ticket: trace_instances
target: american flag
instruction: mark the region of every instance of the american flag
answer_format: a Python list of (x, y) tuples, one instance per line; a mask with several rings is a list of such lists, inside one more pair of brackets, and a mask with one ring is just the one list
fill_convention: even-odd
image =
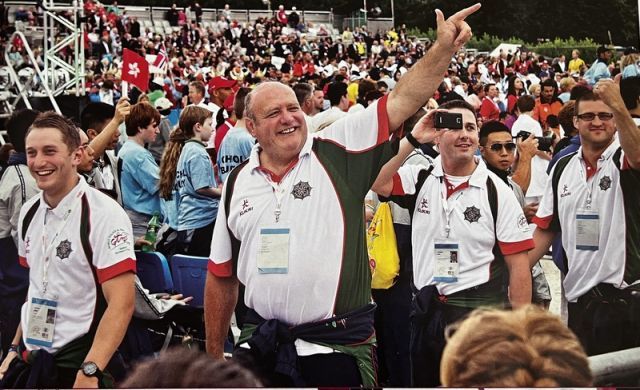
[(155, 61), (153, 65), (158, 68), (164, 68), (167, 63), (168, 58), (166, 50), (164, 43), (163, 43), (156, 57)]

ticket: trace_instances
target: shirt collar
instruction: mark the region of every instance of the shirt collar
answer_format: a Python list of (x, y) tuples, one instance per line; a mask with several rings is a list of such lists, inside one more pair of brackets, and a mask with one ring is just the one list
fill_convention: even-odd
[[(479, 187), (483, 187), (486, 181), (488, 174), (488, 170), (486, 165), (482, 159), (477, 156), (474, 156), (474, 159), (477, 164), (476, 168), (470, 177), (469, 182), (469, 186)], [(436, 177), (440, 178), (444, 178), (444, 173), (442, 165), (441, 156), (437, 156), (434, 161), (434, 168), (431, 174)]]
[[(250, 155), (248, 164), (248, 168), (252, 171), (260, 166), (259, 154), (262, 149), (258, 142), (252, 148)], [(298, 155), (298, 161), (302, 160), (306, 156), (310, 154), (312, 150), (313, 141), (313, 137), (308, 133), (306, 141)]]
[(44, 197), (44, 191), (40, 191), (40, 203), (39, 208), (46, 210), (48, 210), (55, 215), (62, 218), (67, 211), (72, 208), (72, 203), (86, 192), (89, 187), (86, 181), (82, 176), (78, 174), (79, 181), (74, 188), (68, 193), (64, 197), (58, 204), (55, 208), (51, 209), (47, 203)]

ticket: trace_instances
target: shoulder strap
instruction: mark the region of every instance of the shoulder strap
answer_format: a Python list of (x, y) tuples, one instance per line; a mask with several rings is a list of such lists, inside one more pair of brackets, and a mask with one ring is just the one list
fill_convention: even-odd
[(409, 197), (410, 199), (405, 202), (401, 202), (404, 204), (399, 204), (401, 207), (406, 208), (409, 212), (411, 219), (413, 219), (413, 215), (419, 192), (424, 184), (426, 180), (430, 175), (435, 166), (431, 165), (426, 169), (421, 169), (418, 174), (417, 183), (416, 181), (415, 191), (414, 195)]
[(20, 181), (21, 189), (22, 203), (23, 205), (26, 201), (26, 187), (23, 175), (19, 167), (19, 165), (14, 165), (15, 168)]
[(619, 170), (621, 169), (622, 163), (620, 160), (620, 158), (622, 154), (622, 147), (619, 147), (616, 151), (612, 157), (614, 163), (618, 169)]
[(81, 197), (81, 212), (80, 229), (80, 233), (81, 243), (87, 259), (90, 263), (89, 265), (92, 267), (93, 251), (89, 239), (91, 229), (90, 222), (90, 214), (88, 201), (86, 193)]
[[(577, 154), (577, 152), (573, 152), (563, 157), (557, 161), (556, 166), (553, 172), (552, 181), (553, 203), (553, 210), (554, 220), (557, 220), (558, 212), (558, 189), (559, 181), (564, 170), (573, 156)], [(560, 228), (560, 226), (556, 226), (556, 230)]]
[(230, 210), (230, 205), (233, 192), (238, 174), (250, 160), (246, 160), (238, 166), (232, 170), (227, 178), (225, 190), (225, 200), (224, 205), (225, 215), (227, 219), (226, 223), (229, 234), (231, 240), (232, 248), (232, 258), (233, 264), (234, 274), (236, 274), (237, 268), (238, 258), (240, 246), (241, 242), (238, 240), (230, 229), (228, 223), (229, 214)]
[[(563, 157), (557, 161), (556, 166), (553, 172), (552, 181), (553, 205), (553, 218), (551, 223), (551, 227), (556, 231), (560, 229), (559, 219), (558, 212), (558, 187), (561, 176), (566, 167), (573, 156), (577, 154), (577, 151), (567, 155)], [(564, 267), (563, 272), (567, 273), (568, 269), (568, 261), (564, 247), (561, 254), (562, 258), (561, 260)]]
[(494, 228), (494, 234), (496, 237), (496, 243), (497, 241), (497, 235), (496, 230), (498, 210), (498, 201), (497, 190), (494, 183), (492, 179), (488, 176), (486, 181), (487, 193), (489, 203), (492, 215)]
[(23, 221), (21, 233), (22, 240), (24, 241), (28, 228), (40, 204), (40, 199), (38, 199), (29, 209), (26, 213)]

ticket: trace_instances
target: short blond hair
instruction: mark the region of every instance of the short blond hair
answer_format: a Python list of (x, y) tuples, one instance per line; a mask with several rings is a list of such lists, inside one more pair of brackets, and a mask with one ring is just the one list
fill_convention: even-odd
[(592, 385), (592, 378), (587, 357), (578, 339), (561, 321), (558, 317), (535, 306), (529, 306), (513, 311), (505, 311), (485, 309), (476, 310), (465, 320), (447, 329), (449, 336), (441, 361), (441, 382), (445, 387), (584, 387)]

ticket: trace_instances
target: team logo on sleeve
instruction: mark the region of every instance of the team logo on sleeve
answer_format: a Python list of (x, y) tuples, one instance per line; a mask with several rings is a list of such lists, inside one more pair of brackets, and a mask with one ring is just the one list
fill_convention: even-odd
[(605, 191), (611, 188), (612, 181), (610, 177), (608, 176), (603, 176), (600, 181), (599, 186), (602, 191)]
[(518, 219), (518, 227), (522, 232), (526, 232), (529, 231), (529, 226), (526, 218), (524, 215), (520, 215), (520, 216)]
[(310, 193), (312, 189), (308, 182), (299, 181), (298, 183), (294, 185), (291, 194), (293, 195), (294, 199), (303, 199), (310, 196)]
[(465, 220), (471, 223), (476, 222), (480, 219), (481, 215), (480, 210), (474, 206), (470, 206), (472, 207), (467, 207), (463, 214), (464, 214)]
[(126, 230), (119, 228), (111, 232), (108, 238), (108, 248), (115, 254), (119, 254), (131, 250), (132, 242), (130, 235)]
[(65, 239), (65, 240), (61, 241), (57, 247), (56, 248), (56, 256), (62, 260), (65, 259), (69, 258), (70, 254), (74, 251), (73, 250), (71, 246), (71, 242)]
[(429, 214), (430, 214), (429, 203), (427, 199), (425, 198), (423, 198), (420, 202), (418, 206), (417, 211), (418, 213)]

